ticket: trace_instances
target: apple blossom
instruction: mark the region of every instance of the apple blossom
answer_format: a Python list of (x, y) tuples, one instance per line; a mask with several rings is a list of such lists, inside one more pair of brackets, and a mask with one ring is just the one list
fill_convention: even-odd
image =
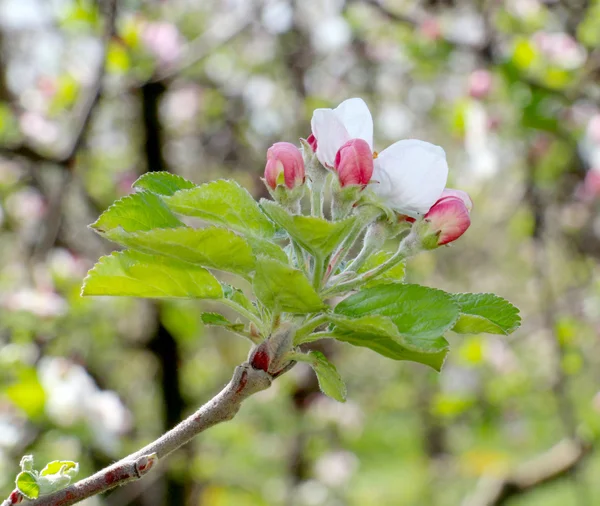
[(423, 235), (423, 246), (430, 249), (447, 244), (459, 238), (470, 227), (470, 217), (469, 213), (472, 208), (472, 202), (469, 196), (463, 191), (447, 189), (442, 194), (440, 199), (435, 203), (424, 217), (423, 221), (425, 233)]
[(336, 155), (334, 168), (338, 174), (341, 187), (349, 185), (359, 185), (363, 187), (367, 185), (371, 179), (373, 171), (373, 158), (371, 149), (367, 142), (362, 139), (352, 139), (344, 144), (338, 151)]
[(284, 142), (279, 142), (272, 145), (267, 152), (267, 161), (264, 174), (266, 182), (271, 189), (275, 189), (278, 185), (285, 184), (290, 190), (303, 183), (305, 178), (305, 170), (304, 163), (301, 151), (297, 147), (290, 143)]
[[(426, 213), (441, 195), (446, 183), (448, 168), (444, 150), (440, 147), (420, 140), (403, 140), (395, 143), (378, 154), (373, 152), (373, 175), (370, 187), (383, 203), (398, 212), (415, 218)], [(312, 135), (316, 144), (316, 156), (325, 167), (334, 168), (338, 151), (350, 140), (361, 139), (373, 150), (373, 124), (371, 115), (364, 101), (358, 98), (352, 98), (343, 102), (335, 109), (315, 109), (311, 122)]]

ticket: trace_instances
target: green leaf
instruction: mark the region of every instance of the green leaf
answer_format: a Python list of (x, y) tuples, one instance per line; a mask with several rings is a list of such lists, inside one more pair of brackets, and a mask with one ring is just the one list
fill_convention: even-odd
[(302, 272), (287, 265), (261, 255), (256, 261), (256, 270), (253, 281), (253, 287), (257, 298), (266, 306), (277, 312), (282, 311), (294, 313), (311, 313), (323, 309), (325, 305)]
[(22, 471), (17, 475), (16, 480), (16, 487), (21, 494), (28, 499), (32, 500), (38, 498), (39, 494), (39, 486), (37, 482), (37, 478), (32, 471)]
[(171, 228), (183, 226), (183, 224), (169, 209), (159, 196), (149, 192), (139, 192), (124, 197), (113, 204), (105, 211), (91, 227), (99, 233), (105, 235), (110, 239), (112, 231), (121, 230), (128, 232), (146, 231), (156, 228)]
[[(405, 262), (402, 262), (368, 282), (365, 286), (367, 288), (383, 284), (396, 283), (404, 282), (405, 272)], [(358, 273), (364, 273), (382, 264), (394, 255), (393, 253), (385, 251), (378, 251), (367, 258), (364, 264), (359, 268)]]
[(241, 290), (225, 283), (221, 283), (223, 291), (224, 298), (231, 300), (236, 303), (240, 306), (249, 311), (257, 316), (260, 316), (256, 308), (252, 303)]
[(222, 225), (242, 233), (267, 238), (272, 238), (276, 231), (274, 224), (264, 215), (258, 204), (248, 192), (234, 181), (218, 180), (190, 189), (178, 191), (169, 197), (164, 197), (170, 209), (180, 214), (198, 217), (206, 221)]
[(290, 356), (294, 360), (309, 363), (315, 372), (318, 380), (321, 391), (326, 395), (340, 402), (346, 402), (346, 387), (343, 381), (335, 367), (320, 351), (311, 351), (307, 354), (295, 353)]
[(323, 258), (331, 254), (338, 245), (348, 235), (356, 220), (354, 216), (341, 221), (333, 222), (320, 218), (309, 216), (295, 215), (291, 214), (278, 204), (262, 198), (261, 203), (262, 208), (270, 218), (288, 232), (291, 237), (303, 248), (316, 257)]
[(440, 371), (448, 351), (448, 343), (441, 337), (439, 342), (440, 348), (426, 351), (417, 351), (414, 345), (403, 337), (399, 332), (397, 327), (389, 317), (374, 315), (353, 319), (336, 315), (331, 315), (331, 319), (334, 324), (331, 334), (337, 340), (349, 343), (355, 346), (365, 347), (394, 360), (403, 360), (421, 363)]
[(413, 346), (415, 350), (424, 352), (439, 351), (447, 347), (447, 342), (440, 336), (455, 324), (459, 315), (459, 308), (452, 296), (442, 291), (418, 285), (393, 283), (382, 285), (362, 290), (339, 303), (335, 309), (335, 313), (355, 318), (372, 315), (388, 316), (396, 326), (399, 332), (404, 338), (404, 344)]
[(220, 314), (211, 312), (206, 312), (201, 314), (201, 318), (202, 322), (206, 325), (213, 326), (219, 326), (227, 328), (234, 332), (243, 331), (245, 327), (243, 323), (233, 323), (228, 320)]
[(138, 189), (146, 190), (155, 194), (165, 196), (170, 196), (180, 190), (190, 189), (196, 187), (196, 185), (180, 176), (167, 172), (150, 172), (144, 174), (133, 183), (132, 187)]
[(113, 239), (117, 242), (128, 247), (147, 253), (155, 253), (205, 267), (236, 273), (248, 277), (250, 272), (254, 270), (255, 260), (251, 247), (244, 238), (227, 229), (212, 227), (204, 229), (196, 229), (188, 227), (179, 227), (177, 228), (166, 228), (134, 233), (119, 232), (114, 235)]
[(283, 249), (271, 240), (264, 239), (259, 237), (247, 235), (245, 238), (250, 245), (255, 256), (264, 255), (284, 263), (288, 263), (288, 257)]
[(168, 258), (126, 250), (102, 257), (98, 262), (89, 272), (83, 283), (82, 295), (101, 295), (170, 298), (175, 297), (216, 299), (223, 297), (222, 288), (214, 276), (204, 268)]
[(32, 367), (22, 367), (17, 372), (17, 377), (16, 381), (5, 388), (4, 392), (9, 399), (29, 417), (35, 420), (43, 416), (45, 405), (46, 394), (42, 386), (39, 381), (36, 369)]
[(65, 474), (70, 476), (74, 476), (78, 473), (79, 467), (79, 463), (72, 461), (62, 461), (56, 460), (48, 463), (40, 473), (41, 476), (56, 474)]
[(513, 332), (520, 326), (521, 320), (518, 309), (509, 302), (502, 298), (494, 294), (488, 293), (478, 294), (464, 293), (453, 295), (454, 300), (459, 304), (460, 310), (460, 317), (452, 329), (455, 332), (463, 334), (486, 333), (507, 335)]

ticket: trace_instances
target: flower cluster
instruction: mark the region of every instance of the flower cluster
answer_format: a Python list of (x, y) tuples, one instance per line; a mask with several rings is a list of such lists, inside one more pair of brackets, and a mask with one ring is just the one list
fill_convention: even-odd
[[(373, 122), (371, 114), (365, 102), (358, 97), (343, 101), (336, 109), (318, 109), (314, 111), (311, 123), (312, 134), (306, 140), (303, 154), (294, 144), (283, 142), (276, 143), (268, 150), (265, 171), (265, 181), (275, 198), (281, 202), (282, 191), (295, 191), (305, 183), (305, 164), (309, 180), (316, 178), (308, 170), (308, 165), (316, 163), (331, 174), (335, 174), (332, 184), (334, 198), (349, 200), (352, 206), (361, 203), (376, 204), (397, 215), (400, 221), (416, 223), (423, 236), (429, 238), (423, 243), (431, 247), (441, 246), (457, 239), (466, 231), (470, 224), (471, 201), (467, 193), (457, 190), (445, 189), (448, 173), (448, 166), (445, 153), (441, 147), (415, 139), (400, 140), (379, 153), (373, 149)], [(307, 153), (308, 147), (313, 153)], [(276, 193), (279, 188), (285, 189)]]

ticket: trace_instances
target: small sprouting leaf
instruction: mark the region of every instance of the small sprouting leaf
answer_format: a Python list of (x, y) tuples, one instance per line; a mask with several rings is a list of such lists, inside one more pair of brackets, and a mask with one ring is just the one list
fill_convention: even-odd
[(321, 391), (326, 395), (340, 402), (346, 402), (346, 387), (336, 368), (321, 352), (312, 350), (307, 354), (299, 353), (295, 353), (289, 356), (294, 360), (309, 363), (315, 372), (318, 380)]
[(458, 305), (450, 295), (443, 291), (418, 285), (392, 283), (365, 289), (349, 297), (338, 304), (335, 309), (335, 313), (356, 318), (372, 315), (386, 316), (391, 319), (404, 339), (405, 344), (414, 346), (414, 350), (426, 352), (445, 349), (447, 342), (440, 336), (455, 324), (459, 315)]
[(79, 467), (79, 463), (72, 461), (57, 461), (59, 460), (48, 463), (40, 473), (41, 476), (56, 474), (65, 474), (69, 476), (74, 477), (78, 473)]
[(105, 235), (110, 239), (110, 232), (114, 230), (121, 230), (128, 232), (146, 231), (156, 228), (171, 228), (183, 226), (182, 222), (173, 214), (160, 197), (152, 193), (143, 191), (126, 196), (112, 204), (98, 219), (91, 227), (99, 233)]
[(460, 310), (460, 317), (452, 329), (455, 332), (465, 334), (482, 333), (486, 333), (507, 335), (513, 332), (520, 326), (521, 320), (518, 309), (509, 302), (502, 298), (494, 294), (488, 293), (478, 294), (465, 293), (453, 295), (454, 300), (459, 304)]
[(247, 277), (254, 268), (255, 260), (251, 247), (245, 239), (230, 230), (213, 227), (202, 229), (196, 229), (188, 227), (179, 227), (177, 228), (165, 228), (133, 233), (116, 233), (112, 238), (117, 242), (125, 246), (147, 253), (155, 253), (205, 267), (240, 274)]
[(196, 185), (180, 176), (167, 172), (150, 172), (144, 174), (133, 183), (132, 187), (138, 189), (146, 190), (155, 194), (165, 196), (170, 196), (179, 190), (190, 189), (196, 187)]
[[(401, 262), (370, 281), (364, 285), (367, 288), (383, 284), (396, 283), (400, 283), (404, 281), (405, 273), (405, 262)], [(359, 268), (358, 273), (364, 273), (382, 264), (394, 255), (392, 253), (385, 251), (378, 251), (367, 258), (364, 264)]]
[(303, 248), (314, 256), (323, 258), (332, 253), (339, 244), (349, 233), (355, 222), (356, 218), (352, 217), (339, 221), (333, 222), (317, 217), (297, 215), (291, 214), (275, 202), (262, 199), (261, 206), (270, 218), (288, 232), (291, 237)]
[(35, 499), (39, 497), (40, 488), (38, 484), (36, 475), (31, 471), (22, 471), (17, 475), (16, 480), (16, 487), (19, 492), (25, 497), (30, 500)]
[(256, 270), (253, 281), (253, 287), (257, 298), (266, 306), (275, 311), (282, 311), (294, 313), (311, 313), (323, 309), (325, 305), (302, 272), (287, 265), (267, 257), (261, 256), (256, 261)]
[(227, 328), (233, 332), (244, 331), (244, 323), (233, 323), (231, 322), (221, 315), (217, 313), (206, 312), (201, 314), (201, 318), (202, 322), (206, 325), (213, 326), (219, 326)]
[(178, 191), (169, 197), (165, 197), (166, 204), (174, 211), (181, 214), (198, 217), (209, 222), (225, 226), (244, 234), (268, 238), (272, 238), (276, 230), (274, 225), (263, 213), (258, 204), (248, 191), (235, 182), (227, 180), (218, 180), (190, 189)]
[(223, 291), (224, 298), (231, 300), (239, 305), (259, 317), (259, 314), (256, 309), (256, 308), (243, 292), (243, 291), (237, 288), (225, 283), (221, 283)]
[(441, 336), (437, 342), (439, 347), (423, 351), (400, 335), (397, 327), (389, 317), (376, 315), (366, 316), (354, 319), (331, 314), (331, 320), (334, 324), (331, 334), (336, 339), (356, 346), (365, 347), (391, 359), (418, 362), (440, 371), (448, 351), (448, 343)]
[(20, 463), (20, 467), (22, 471), (32, 471), (34, 462), (33, 455), (24, 455), (21, 459)]
[(173, 259), (126, 250), (102, 257), (89, 272), (83, 283), (82, 295), (103, 295), (145, 297), (154, 298), (167, 298), (176, 297), (218, 299), (223, 297), (223, 290), (214, 276), (204, 268)]

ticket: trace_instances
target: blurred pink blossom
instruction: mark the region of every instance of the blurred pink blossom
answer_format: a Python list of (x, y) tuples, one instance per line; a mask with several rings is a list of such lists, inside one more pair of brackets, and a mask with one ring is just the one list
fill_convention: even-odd
[(541, 53), (548, 59), (551, 64), (554, 64), (566, 69), (574, 69), (579, 67), (585, 62), (587, 55), (585, 50), (574, 38), (567, 34), (562, 32), (551, 33), (545, 32), (537, 32), (533, 37), (533, 42)]
[(474, 98), (479, 99), (485, 98), (491, 90), (492, 86), (492, 76), (490, 72), (486, 70), (480, 69), (480, 70), (473, 71), (469, 77), (468, 83), (469, 95)]
[(60, 316), (66, 313), (68, 306), (67, 302), (59, 295), (53, 291), (39, 290), (28, 288), (24, 288), (6, 295), (2, 299), (2, 306), (10, 311), (26, 311), (43, 318), (56, 317)]
[(143, 24), (141, 36), (141, 39), (146, 49), (156, 56), (160, 64), (171, 64), (180, 58), (182, 50), (182, 42), (180, 34), (177, 28), (174, 24), (167, 22), (148, 22)]

